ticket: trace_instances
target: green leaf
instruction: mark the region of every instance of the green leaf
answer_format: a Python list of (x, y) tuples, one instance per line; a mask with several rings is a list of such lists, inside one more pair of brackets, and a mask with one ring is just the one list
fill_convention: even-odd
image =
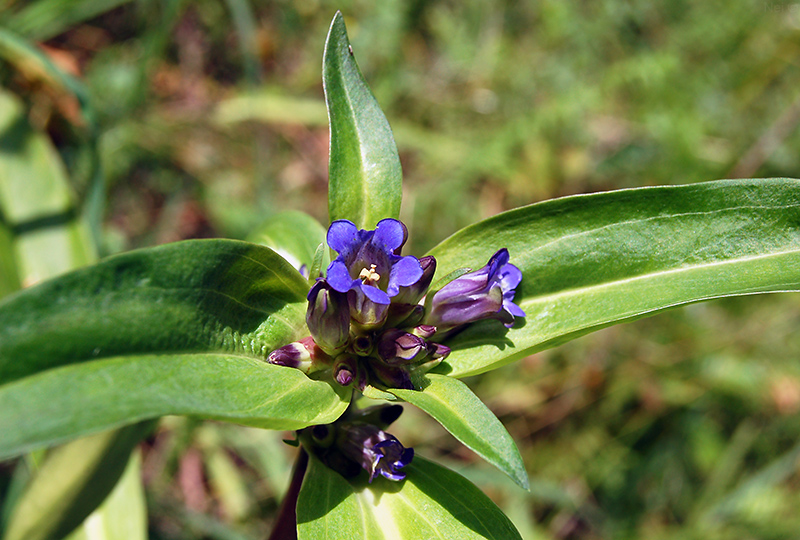
[(0, 294), (14, 282), (9, 265), (16, 263), (18, 279), (28, 285), (90, 262), (96, 258), (86, 226), (80, 221), (64, 166), (48, 137), (30, 127), (21, 101), (8, 92), (0, 91), (0, 230), (0, 245), (5, 261), (0, 263)]
[(306, 213), (298, 211), (285, 211), (272, 217), (257, 228), (248, 236), (247, 240), (270, 248), (280, 255), (295, 268), (299, 269), (302, 264), (311, 267), (318, 246), (325, 241), (326, 229), (317, 221)]
[(19, 501), (8, 525), (4, 540), (41, 540), (62, 538), (83, 522), (103, 501), (123, 474), (129, 461), (132, 449), (154, 428), (153, 422), (145, 422), (117, 430), (97, 434), (58, 448), (50, 452)]
[(69, 536), (68, 540), (148, 540), (146, 505), (144, 490), (142, 484), (141, 457), (140, 452), (134, 451), (121, 479), (100, 507), (85, 520), (82, 527)]
[(524, 272), (515, 300), (526, 313), (526, 318), (509, 331), (494, 320), (478, 323), (447, 342), (453, 352), (437, 370), (461, 377), (487, 371), (537, 351), (548, 348), (600, 328), (692, 302), (737, 295), (800, 290), (800, 181), (789, 179), (750, 179), (618, 191), (562, 198), (512, 210), (461, 230), (433, 249), (441, 276), (463, 266), (482, 267), (497, 249), (508, 247), (512, 262)]
[(111, 257), (96, 265), (78, 270), (17, 293), (0, 301), (0, 384), (46, 369), (66, 364), (126, 354), (224, 352), (262, 360), (274, 349), (303, 336), (307, 281), (277, 254), (265, 247), (231, 240), (194, 240), (135, 251)]
[(401, 538), (405, 540), (456, 539), (520, 539), (519, 534), (510, 521), (489, 498), (462, 476), (416, 455), (411, 464), (405, 468), (407, 479), (397, 483), (379, 479), (369, 485), (353, 486), (337, 473), (329, 469), (312, 457), (299, 496), (297, 508), (298, 540), (341, 540), (364, 539), (375, 540)]
[(457, 439), (469, 448), (504, 472), (523, 488), (529, 489), (528, 477), (516, 444), (500, 421), (486, 406), (463, 382), (447, 376), (428, 374), (428, 383), (421, 391), (398, 389), (390, 389), (391, 393), (426, 412), (435, 419)]
[(310, 425), (332, 423), (347, 407), (349, 392), (333, 383), (312, 380), (298, 370), (266, 363), (260, 360), (227, 354), (186, 354), (182, 355), (149, 355), (109, 358), (69, 365), (32, 375), (0, 387), (0, 460), (30, 449), (141, 420), (174, 414), (229, 421), (268, 429), (293, 430)]
[(384, 218), (398, 218), (402, 194), (402, 173), (398, 153), (390, 127), (376, 100), (370, 91), (356, 63), (348, 38), (343, 16), (338, 11), (333, 19), (325, 45), (323, 61), (323, 81), (330, 125), (329, 192), (329, 212), (331, 220), (348, 219), (361, 228), (373, 228), (378, 221)]

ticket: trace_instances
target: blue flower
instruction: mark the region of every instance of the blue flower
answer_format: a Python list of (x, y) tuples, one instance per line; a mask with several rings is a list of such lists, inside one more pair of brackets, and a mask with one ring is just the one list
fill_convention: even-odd
[(405, 479), (405, 474), (401, 470), (412, 461), (414, 454), (413, 448), (405, 448), (396, 437), (370, 424), (352, 423), (354, 424), (342, 424), (339, 446), (345, 456), (359, 464), (369, 475), (370, 484), (379, 474), (390, 480), (398, 481)]
[(524, 311), (513, 302), (516, 288), (522, 279), (522, 273), (517, 267), (509, 263), (509, 252), (504, 248), (496, 252), (490, 259), (486, 266), (476, 271), (465, 274), (455, 279), (436, 292), (432, 298), (426, 324), (436, 326), (439, 331), (445, 330), (486, 318), (495, 318), (500, 320), (508, 327), (513, 326), (515, 317), (525, 317)]
[(336, 220), (329, 226), (326, 243), (340, 255), (328, 266), (326, 278), (332, 288), (343, 293), (355, 291), (358, 296), (363, 295), (376, 304), (389, 305), (392, 297), (398, 295), (401, 287), (408, 287), (419, 281), (423, 274), (423, 270), (418, 259), (412, 256), (400, 257), (399, 252), (407, 238), (407, 229), (400, 221), (393, 219), (384, 219), (379, 222), (375, 230), (360, 230), (349, 220)]

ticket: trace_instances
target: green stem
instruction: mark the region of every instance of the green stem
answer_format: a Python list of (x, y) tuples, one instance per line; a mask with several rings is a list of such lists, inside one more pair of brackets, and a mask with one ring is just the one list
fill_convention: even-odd
[(281, 504), (273, 530), (268, 540), (297, 540), (297, 529), (296, 508), (298, 496), (307, 467), (309, 458), (307, 453), (301, 445), (294, 467), (290, 484), (286, 494)]

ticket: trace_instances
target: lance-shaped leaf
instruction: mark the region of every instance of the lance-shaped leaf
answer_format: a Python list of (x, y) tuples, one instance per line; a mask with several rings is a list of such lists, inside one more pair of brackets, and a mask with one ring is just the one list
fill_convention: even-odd
[(529, 487), (528, 477), (517, 446), (503, 425), (478, 397), (462, 382), (451, 377), (433, 374), (428, 374), (427, 384), (421, 391), (398, 389), (391, 389), (391, 393), (403, 400), (416, 406), (434, 418), (457, 439), (486, 460), (507, 474), (519, 485), (525, 489)]
[(40, 446), (145, 419), (174, 414), (222, 420), (271, 429), (292, 430), (312, 425), (332, 422), (346, 410), (349, 392), (334, 383), (311, 380), (299, 370), (269, 364), (260, 360), (226, 354), (185, 354), (181, 355), (149, 355), (117, 357), (68, 365), (46, 371), (0, 386), (0, 459)]
[(513, 210), (463, 229), (433, 249), (441, 276), (463, 266), (481, 267), (498, 248), (508, 247), (512, 262), (524, 272), (514, 300), (527, 314), (509, 331), (495, 321), (482, 321), (445, 343), (454, 350), (438, 370), (459, 377), (484, 372), (527, 355), (612, 324), (627, 321), (687, 303), (735, 295), (800, 290), (800, 181), (789, 179), (755, 179), (626, 190), (557, 199)]
[(274, 349), (303, 336), (307, 282), (287, 263), (270, 249), (252, 244), (228, 240), (201, 240), (176, 243), (127, 253), (111, 257), (96, 265), (72, 272), (0, 300), (0, 384), (56, 366), (106, 357), (133, 354), (194, 352), (198, 353), (225, 352), (263, 360)]
[(370, 229), (382, 218), (398, 218), (402, 194), (402, 172), (397, 150), (389, 124), (366, 83), (356, 63), (348, 38), (343, 16), (338, 11), (332, 22), (326, 42), (323, 60), (323, 81), (330, 125), (329, 188), (329, 213), (331, 221), (338, 219), (349, 219), (361, 228)]
[(376, 481), (369, 485), (354, 486), (337, 473), (328, 468), (312, 457), (299, 496), (297, 506), (298, 540), (388, 540), (398, 538), (406, 540), (455, 539), (519, 539), (520, 535), (509, 520), (491, 500), (465, 478), (443, 467), (415, 455), (411, 464), (404, 469), (408, 477), (402, 482)]

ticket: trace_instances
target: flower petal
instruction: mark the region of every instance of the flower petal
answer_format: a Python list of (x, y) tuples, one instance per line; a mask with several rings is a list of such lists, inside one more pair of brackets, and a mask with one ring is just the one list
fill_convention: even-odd
[(341, 260), (337, 259), (332, 262), (328, 267), (326, 277), (327, 281), (334, 290), (341, 292), (347, 292), (356, 285), (360, 283), (360, 281), (351, 277), (347, 267)]
[(360, 288), (367, 298), (378, 304), (386, 305), (390, 304), (390, 299), (388, 295), (384, 292), (378, 288), (370, 285), (360, 284)]
[(392, 267), (387, 288), (387, 294), (391, 297), (396, 296), (399, 292), (401, 286), (406, 287), (416, 283), (423, 275), (423, 270), (418, 259), (412, 256), (403, 257), (396, 261)]
[(335, 220), (329, 227), (326, 238), (329, 246), (337, 252), (340, 253), (347, 251), (355, 245), (358, 241), (358, 229), (355, 224), (347, 220)]
[(378, 223), (371, 241), (371, 243), (379, 247), (387, 253), (391, 253), (403, 246), (407, 238), (407, 229), (403, 223), (394, 219), (389, 218), (382, 220)]

